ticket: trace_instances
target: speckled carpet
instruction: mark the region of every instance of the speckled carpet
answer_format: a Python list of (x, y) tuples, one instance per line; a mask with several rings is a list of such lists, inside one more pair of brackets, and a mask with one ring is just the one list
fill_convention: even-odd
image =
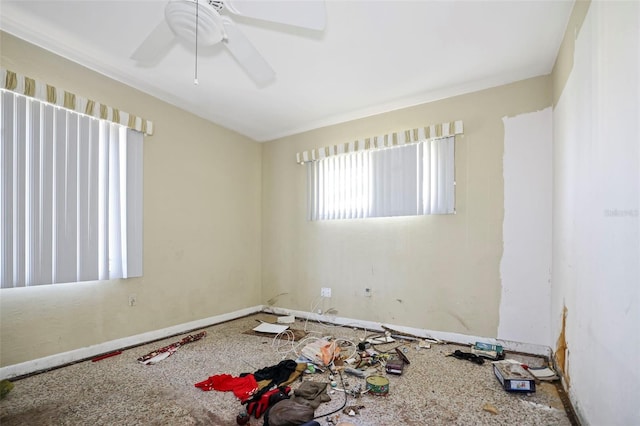
[[(88, 360), (14, 381), (15, 387), (0, 403), (0, 422), (2, 426), (33, 425), (235, 425), (237, 416), (245, 408), (232, 392), (204, 391), (194, 385), (214, 375), (225, 374), (236, 376), (276, 365), (284, 359), (295, 359), (305, 341), (247, 334), (260, 320), (273, 321), (274, 315), (258, 314), (125, 350), (120, 354), (95, 362)], [(490, 361), (481, 365), (446, 355), (456, 350), (469, 351), (469, 347), (450, 344), (432, 344), (430, 349), (419, 348), (415, 341), (399, 340), (374, 347), (378, 352), (393, 352), (399, 346), (410, 361), (402, 375), (387, 375), (381, 367), (376, 374), (389, 380), (388, 392), (378, 396), (368, 392), (356, 397), (336, 389), (367, 389), (366, 379), (348, 374), (336, 375), (327, 387), (331, 401), (322, 403), (314, 412), (320, 425), (338, 424), (362, 426), (413, 425), (572, 425), (555, 386), (548, 382), (539, 382), (535, 393), (509, 393), (503, 389), (494, 375)], [(357, 343), (369, 335), (366, 330), (332, 326), (297, 319), (290, 328), (307, 331), (305, 338), (328, 336)], [(207, 331), (203, 339), (180, 346), (171, 356), (153, 365), (142, 365), (137, 358), (200, 331)], [(507, 357), (535, 366), (544, 365), (544, 359), (507, 353)], [(330, 382), (329, 371), (303, 374), (302, 380)], [(262, 425), (264, 420), (251, 417), (248, 425)], [(344, 407), (363, 407), (349, 416)], [(297, 380), (290, 386), (295, 389), (302, 381)], [(352, 346), (346, 346), (344, 352), (355, 350)]]

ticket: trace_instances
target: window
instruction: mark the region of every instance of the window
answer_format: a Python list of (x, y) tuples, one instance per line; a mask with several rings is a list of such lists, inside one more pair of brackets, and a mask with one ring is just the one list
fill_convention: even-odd
[(124, 278), (142, 275), (142, 133), (108, 121), (101, 120), (2, 89), (0, 101), (1, 136), (0, 159), (0, 277), (2, 288), (58, 283)]
[(454, 136), (450, 136), (382, 149), (375, 149), (330, 156), (314, 161), (307, 162), (308, 204), (308, 220), (314, 220), (441, 214), (454, 213), (455, 190), (454, 171)]

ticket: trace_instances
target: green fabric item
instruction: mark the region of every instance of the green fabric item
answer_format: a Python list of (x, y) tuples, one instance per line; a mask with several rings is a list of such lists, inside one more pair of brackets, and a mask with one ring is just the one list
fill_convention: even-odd
[(322, 382), (304, 381), (298, 388), (294, 390), (294, 396), (293, 400), (300, 403), (309, 405), (311, 407), (315, 410), (321, 403), (330, 401), (331, 399), (329, 395), (325, 391), (328, 383)]
[(14, 384), (8, 380), (1, 380), (0, 383), (0, 399), (4, 399), (9, 392), (14, 388)]

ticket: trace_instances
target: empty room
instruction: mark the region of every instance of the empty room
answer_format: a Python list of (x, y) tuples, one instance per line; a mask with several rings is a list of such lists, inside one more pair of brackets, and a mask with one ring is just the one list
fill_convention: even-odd
[(8, 425), (160, 424), (175, 425), (467, 425), (471, 424), (640, 425), (640, 1), (426, 1), (0, 0), (0, 396), (0, 423)]

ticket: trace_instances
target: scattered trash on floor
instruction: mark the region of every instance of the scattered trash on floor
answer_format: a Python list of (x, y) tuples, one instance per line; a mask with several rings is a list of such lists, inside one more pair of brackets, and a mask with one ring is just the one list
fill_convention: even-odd
[(482, 408), (483, 410), (493, 414), (495, 415), (499, 414), (499, 412), (497, 408), (494, 405), (487, 403), (485, 404), (484, 404)]
[[(284, 358), (278, 365), (264, 368), (253, 373), (244, 373), (239, 377), (217, 375), (195, 385), (204, 390), (232, 390), (246, 408), (236, 418), (238, 425), (250, 424), (251, 417), (264, 418), (264, 426), (286, 426), (292, 424), (317, 424), (313, 419), (324, 418), (328, 424), (346, 426), (353, 423), (340, 420), (340, 416), (358, 416), (365, 405), (347, 405), (349, 398), (365, 402), (365, 393), (374, 397), (389, 396), (391, 375), (401, 376), (411, 362), (408, 357), (410, 350), (430, 349), (432, 343), (447, 344), (441, 340), (416, 336), (382, 326), (383, 332), (350, 341), (327, 334), (282, 342), (281, 333), (274, 336), (272, 347)], [(536, 373), (550, 379), (556, 376), (554, 371), (548, 367), (530, 368), (514, 360), (505, 360), (505, 352), (501, 345), (482, 342), (477, 342), (470, 347), (470, 351), (456, 350), (445, 355), (483, 365), (486, 359), (493, 360), (493, 372), (505, 390), (519, 392), (535, 392)], [(288, 324), (295, 324), (295, 316), (278, 317), (279, 324), (261, 322), (262, 331), (274, 333), (283, 328), (289, 333), (295, 332), (294, 327), (288, 330)], [(344, 393), (344, 404), (336, 410), (317, 416), (316, 410), (321, 403), (330, 401), (337, 392)], [(500, 413), (494, 404), (485, 403), (481, 409), (496, 416)], [(296, 388), (287, 386), (299, 377), (301, 384)], [(316, 377), (308, 380), (304, 379), (307, 375)], [(285, 359), (289, 355), (296, 360)]]
[(346, 414), (350, 416), (355, 416), (360, 414), (360, 410), (364, 409), (366, 407), (363, 405), (349, 405), (351, 406), (347, 406), (342, 410), (344, 414)]
[(416, 345), (416, 350), (425, 349), (429, 349), (431, 348), (431, 344), (424, 340), (425, 339), (419, 341), (417, 347)]
[(201, 339), (206, 336), (206, 330), (201, 332), (193, 335), (189, 335), (185, 337), (181, 340), (151, 352), (137, 359), (141, 363), (147, 365), (154, 364), (170, 356), (177, 351), (178, 348), (184, 345)]
[(348, 367), (344, 369), (344, 372), (351, 375), (362, 378), (365, 378), (365, 372), (362, 370), (349, 367)]
[[(212, 362), (211, 352), (198, 348), (196, 368), (205, 372), (211, 368), (215, 374), (194, 385), (203, 391), (233, 392), (237, 406), (228, 407), (231, 395), (210, 395), (212, 403), (207, 406), (207, 415), (217, 424), (232, 424), (234, 417), (237, 424), (251, 426), (319, 425), (345, 426), (357, 424), (421, 424), (419, 418), (437, 418), (441, 423), (452, 424), (462, 421), (458, 414), (463, 409), (470, 409), (489, 422), (495, 415), (497, 420), (512, 416), (515, 406), (530, 415), (539, 414), (550, 417), (549, 410), (563, 410), (545, 405), (553, 399), (544, 393), (545, 387), (557, 392), (554, 384), (537, 382), (558, 376), (550, 367), (528, 367), (515, 360), (499, 360), (495, 363), (485, 361), (505, 354), (501, 345), (479, 342), (469, 347), (471, 341), (448, 348), (436, 347), (425, 353), (435, 343), (422, 336), (405, 336), (394, 331), (366, 330), (362, 333), (349, 325), (338, 328), (324, 324), (307, 330), (305, 322), (305, 330), (295, 330), (295, 324), (283, 334), (262, 336), (258, 338), (239, 335), (242, 343), (250, 342), (254, 346), (251, 351), (227, 339), (229, 332), (227, 327), (215, 343), (223, 356)], [(449, 367), (453, 367), (455, 375), (470, 377), (464, 383), (476, 392), (473, 398), (466, 398), (461, 389), (458, 395), (438, 394), (438, 385), (452, 383), (447, 376)], [(191, 336), (137, 359), (143, 364), (156, 362), (173, 354), (180, 346), (204, 337), (205, 332)], [(496, 393), (481, 394), (487, 389), (491, 392), (520, 391), (521, 395), (511, 395), (507, 398), (516, 402), (502, 405)], [(252, 327), (258, 324), (251, 319), (242, 324), (237, 333), (256, 335)], [(420, 400), (415, 411), (404, 409), (415, 394)], [(466, 363), (445, 359), (444, 355), (480, 364), (472, 367)], [(167, 369), (162, 368), (148, 374), (164, 374), (175, 371), (170, 364)], [(513, 354), (535, 365), (543, 365), (538, 359)], [(96, 356), (93, 362), (122, 353), (118, 351)], [(220, 370), (231, 366), (239, 371), (218, 375)], [(301, 322), (294, 318), (294, 323), (285, 318), (281, 327)], [(300, 331), (299, 338), (283, 339)], [(2, 398), (10, 391), (2, 387)], [(17, 400), (17, 393), (9, 396), (9, 400)], [(433, 362), (437, 357), (439, 365), (436, 369)], [(523, 401), (524, 407), (516, 400), (534, 400)], [(525, 394), (537, 390), (538, 394)], [(266, 353), (270, 348), (275, 353)]]
[(362, 390), (362, 386), (361, 385), (357, 385), (357, 386), (351, 389), (346, 389), (335, 387), (337, 388), (331, 389), (330, 394), (334, 391), (337, 391), (342, 392), (354, 398), (359, 398), (364, 394), (368, 392), (368, 390)]

